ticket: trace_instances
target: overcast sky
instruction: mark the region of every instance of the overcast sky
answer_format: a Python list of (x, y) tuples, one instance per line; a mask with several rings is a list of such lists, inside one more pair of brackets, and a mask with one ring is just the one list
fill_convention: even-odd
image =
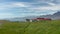
[(19, 17), (32, 16), (34, 15), (37, 16), (43, 15), (52, 14), (59, 10), (60, 10), (60, 0), (0, 0), (0, 18), (8, 18)]

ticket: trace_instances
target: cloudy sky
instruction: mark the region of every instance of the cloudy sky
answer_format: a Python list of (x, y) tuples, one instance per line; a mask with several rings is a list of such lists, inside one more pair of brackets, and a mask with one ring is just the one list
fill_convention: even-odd
[(8, 18), (19, 17), (32, 16), (38, 16), (43, 15), (52, 14), (60, 10), (60, 0), (0, 0), (0, 18)]

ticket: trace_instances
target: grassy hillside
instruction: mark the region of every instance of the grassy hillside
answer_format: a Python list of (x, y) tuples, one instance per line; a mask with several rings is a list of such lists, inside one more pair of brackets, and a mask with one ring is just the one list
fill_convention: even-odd
[(56, 20), (52, 21), (45, 21), (33, 22), (6, 22), (0, 25), (0, 34), (60, 34), (60, 20)]

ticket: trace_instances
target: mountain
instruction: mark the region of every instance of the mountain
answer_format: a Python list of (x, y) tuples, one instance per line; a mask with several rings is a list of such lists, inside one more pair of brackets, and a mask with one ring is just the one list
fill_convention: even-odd
[(25, 21), (27, 19), (31, 19), (39, 17), (40, 16), (28, 16), (24, 17), (22, 17), (10, 18), (5, 20), (14, 21)]
[(52, 18), (50, 19), (55, 20), (60, 19), (60, 12), (57, 12), (52, 15), (48, 15), (36, 16), (32, 16), (20, 17), (12, 18), (6, 20), (15, 21), (25, 21), (27, 19), (39, 18)]
[(25, 21), (25, 18), (23, 17), (17, 17), (15, 18), (11, 18), (5, 20), (14, 21)]
[(52, 15), (59, 16), (60, 16), (60, 12), (58, 12)]
[(52, 15), (45, 15), (39, 17), (46, 18), (51, 18), (53, 20), (60, 20), (60, 12), (57, 12)]
[(58, 12), (54, 14), (53, 13), (52, 17), (54, 20), (59, 19), (60, 19), (60, 12)]

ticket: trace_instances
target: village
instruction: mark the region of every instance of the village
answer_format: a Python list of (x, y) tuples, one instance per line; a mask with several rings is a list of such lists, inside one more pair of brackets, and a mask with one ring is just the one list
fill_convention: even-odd
[(31, 22), (43, 20), (47, 20), (51, 21), (53, 19), (49, 18), (35, 18), (33, 19), (26, 19), (26, 22)]

